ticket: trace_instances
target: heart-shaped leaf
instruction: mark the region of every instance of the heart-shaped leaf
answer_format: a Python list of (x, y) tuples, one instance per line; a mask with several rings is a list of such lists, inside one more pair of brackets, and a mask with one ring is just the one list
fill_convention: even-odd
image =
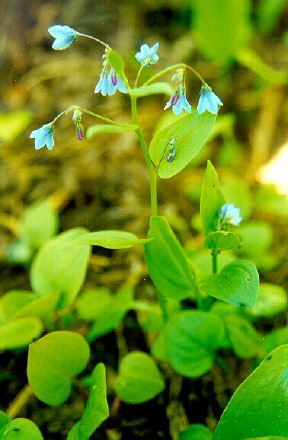
[(247, 379), (241, 384), (232, 397), (223, 413), (213, 436), (213, 440), (228, 440), (226, 439), (241, 440), (252, 437), (288, 436), (288, 389), (287, 385), (288, 377), (288, 344), (277, 348), (269, 354)]
[(75, 228), (61, 234), (55, 238), (48, 241), (41, 247), (32, 264), (30, 276), (33, 290), (40, 295), (46, 295), (55, 292), (61, 292), (62, 295), (60, 307), (65, 307), (71, 304), (79, 291), (81, 287), (85, 277), (90, 255), (90, 245), (83, 243), (78, 239), (86, 234), (86, 229)]
[(94, 368), (91, 377), (91, 386), (88, 400), (85, 408), (80, 420), (72, 427), (68, 434), (67, 440), (89, 440), (94, 432), (109, 415), (109, 411), (106, 393), (106, 373), (104, 364), (100, 363)]
[[(182, 169), (186, 167), (193, 158), (200, 150), (203, 146), (211, 133), (215, 123), (216, 115), (206, 112), (200, 115), (195, 110), (192, 113), (180, 119), (174, 123), (157, 132), (151, 142), (149, 151), (151, 159), (157, 169), (159, 177), (166, 179), (174, 176), (179, 173)], [(166, 161), (172, 144), (175, 151), (175, 158), (171, 161)]]
[(184, 376), (191, 377), (199, 377), (211, 369), (213, 364), (214, 356), (214, 351), (220, 348), (224, 333), (224, 328), (221, 319), (214, 314), (200, 311), (185, 311), (174, 316), (168, 323), (165, 329), (165, 337), (166, 353), (169, 361), (175, 370)]
[(217, 173), (215, 169), (210, 161), (208, 161), (206, 170), (202, 186), (200, 204), (200, 212), (204, 233), (206, 235), (215, 232), (218, 220), (217, 215), (221, 207), (225, 204), (225, 200), (221, 189)]
[(153, 240), (145, 245), (145, 260), (147, 264), (149, 273), (157, 289), (166, 297), (180, 300), (191, 296), (195, 293), (196, 287), (195, 275), (187, 258), (185, 252), (172, 230), (164, 217), (156, 216), (152, 216), (150, 220), (150, 226), (148, 234)]
[(119, 375), (116, 380), (115, 388), (118, 395), (125, 402), (131, 404), (139, 404), (151, 399), (163, 391), (165, 385), (162, 377), (153, 359), (145, 353), (139, 352), (132, 352), (125, 356), (121, 361), (119, 371)]
[(30, 386), (38, 399), (50, 405), (60, 405), (69, 397), (71, 389), (71, 379), (82, 371), (85, 367), (89, 358), (89, 347), (85, 339), (80, 335), (74, 332), (64, 331), (57, 331), (49, 334), (31, 344), (29, 348), (27, 373)]
[(255, 264), (249, 261), (243, 260), (239, 260), (234, 262), (233, 262), (224, 267), (218, 275), (213, 275), (204, 280), (201, 285), (201, 289), (208, 294), (223, 301), (235, 306), (248, 307), (253, 307), (256, 301), (259, 290), (259, 276)]

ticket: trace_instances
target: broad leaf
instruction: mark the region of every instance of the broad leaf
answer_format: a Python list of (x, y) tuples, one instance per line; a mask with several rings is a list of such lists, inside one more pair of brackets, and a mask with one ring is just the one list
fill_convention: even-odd
[(86, 230), (78, 228), (67, 231), (48, 241), (41, 247), (32, 264), (30, 276), (33, 290), (41, 295), (45, 295), (54, 292), (62, 292), (62, 298), (60, 307), (65, 307), (71, 304), (79, 291), (85, 278), (87, 268), (90, 254), (90, 245), (83, 243), (78, 239), (86, 234)]
[(200, 424), (193, 424), (188, 426), (185, 430), (185, 431), (180, 432), (178, 440), (212, 440), (212, 434), (210, 430), (205, 426)]
[(246, 319), (235, 314), (230, 315), (225, 317), (224, 322), (228, 337), (231, 342), (232, 347), (235, 353), (239, 358), (243, 358), (262, 357), (263, 353), (263, 339), (257, 332), (250, 322)]
[(37, 298), (37, 296), (33, 292), (22, 290), (12, 290), (7, 292), (1, 297), (0, 302), (0, 315), (3, 321), (4, 322), (10, 320), (17, 312)]
[(105, 133), (116, 134), (135, 130), (136, 125), (135, 127), (134, 125), (129, 126), (125, 125), (121, 126), (121, 125), (96, 124), (89, 127), (86, 132), (86, 136), (87, 140), (91, 140), (95, 135), (101, 133)]
[(119, 396), (125, 403), (134, 404), (139, 404), (151, 399), (163, 391), (165, 384), (163, 379), (153, 359), (145, 353), (139, 352), (132, 352), (125, 356), (121, 361), (119, 369), (119, 375), (116, 380), (116, 391)]
[(242, 243), (239, 237), (240, 236), (238, 236), (231, 232), (225, 231), (216, 231), (208, 234), (205, 239), (205, 245), (206, 247), (211, 249), (215, 249), (218, 251), (227, 250), (241, 247)]
[(231, 263), (224, 267), (219, 274), (210, 276), (202, 282), (201, 289), (206, 293), (216, 298), (235, 306), (248, 307), (254, 307), (259, 291), (259, 275), (254, 263), (246, 260), (238, 260)]
[(0, 440), (43, 440), (43, 437), (39, 429), (31, 420), (23, 418), (16, 418), (16, 419), (9, 421), (2, 428), (2, 430), (0, 425)]
[(175, 370), (183, 376), (192, 377), (199, 377), (204, 374), (212, 368), (214, 359), (214, 353), (221, 345), (224, 333), (224, 328), (221, 319), (214, 314), (200, 311), (186, 311), (178, 314), (169, 321), (164, 331), (167, 358)]
[(80, 373), (86, 367), (89, 357), (89, 347), (85, 339), (80, 335), (74, 332), (64, 331), (57, 331), (49, 334), (31, 344), (29, 348), (27, 373), (29, 383), (34, 393), (38, 399), (50, 405), (60, 405), (69, 397), (71, 389), (71, 382), (72, 378)]
[(142, 97), (157, 94), (161, 94), (172, 95), (174, 91), (173, 87), (168, 83), (166, 82), (157, 82), (148, 85), (144, 85), (140, 87), (133, 89), (129, 89), (129, 95), (137, 97)]
[(91, 386), (88, 400), (85, 408), (80, 420), (71, 429), (68, 434), (67, 440), (89, 440), (94, 432), (109, 415), (109, 411), (106, 393), (106, 373), (104, 364), (100, 363), (93, 369), (91, 380)]
[(241, 440), (252, 437), (288, 436), (288, 392), (287, 381), (288, 345), (283, 345), (270, 353), (247, 379), (241, 384), (232, 397), (223, 414), (213, 435), (213, 440), (228, 440), (226, 439)]
[(87, 244), (92, 245), (99, 246), (110, 249), (123, 249), (133, 247), (131, 246), (141, 245), (150, 240), (148, 239), (139, 239), (135, 234), (128, 232), (116, 230), (103, 230), (105, 231), (100, 231), (83, 234), (79, 240), (79, 243)]
[(265, 283), (260, 284), (260, 290), (257, 299), (256, 303), (253, 308), (248, 311), (252, 316), (259, 317), (271, 317), (276, 315), (287, 310), (287, 292), (282, 287), (275, 284)]
[(0, 350), (13, 349), (28, 345), (33, 339), (38, 337), (41, 333), (42, 329), (42, 324), (40, 320), (34, 317), (27, 317), (8, 322), (0, 326)]
[(216, 231), (217, 224), (218, 220), (217, 215), (221, 207), (225, 204), (225, 200), (222, 192), (216, 170), (215, 169), (210, 161), (208, 161), (206, 170), (202, 186), (200, 204), (200, 212), (203, 229), (205, 236)]
[(288, 326), (281, 328), (279, 328), (267, 334), (264, 340), (264, 345), (265, 351), (267, 354), (274, 349), (281, 345), (288, 344)]
[[(206, 112), (201, 115), (194, 111), (192, 113), (180, 119), (174, 123), (158, 131), (152, 139), (149, 150), (151, 159), (157, 169), (159, 177), (166, 179), (174, 176), (179, 173), (182, 169), (186, 167), (193, 158), (200, 150), (207, 140), (214, 126), (216, 115)], [(170, 163), (167, 159), (172, 143), (175, 150), (175, 157)]]
[(24, 241), (33, 248), (38, 248), (46, 241), (51, 238), (56, 234), (58, 227), (58, 216), (51, 203), (50, 200), (46, 199), (35, 203), (29, 207), (24, 211), (21, 224), (22, 228), (22, 232)]
[(150, 220), (150, 226), (148, 236), (154, 239), (150, 242), (145, 244), (145, 260), (148, 267), (149, 274), (158, 291), (168, 298), (173, 298), (178, 300), (193, 296), (197, 287), (196, 286), (195, 276), (184, 250), (164, 217), (156, 216), (152, 216)]

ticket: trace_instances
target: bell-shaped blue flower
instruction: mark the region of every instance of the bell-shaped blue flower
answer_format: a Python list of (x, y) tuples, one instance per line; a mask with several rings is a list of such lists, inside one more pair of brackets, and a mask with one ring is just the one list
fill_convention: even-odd
[(55, 38), (55, 40), (52, 45), (52, 48), (56, 50), (63, 50), (67, 48), (78, 38), (79, 34), (79, 33), (70, 27), (66, 25), (62, 26), (63, 25), (55, 25), (53, 26), (48, 28), (48, 32)]
[(176, 90), (174, 94), (166, 104), (164, 108), (164, 110), (166, 110), (172, 106), (172, 110), (175, 115), (180, 115), (184, 109), (186, 111), (189, 113), (191, 112), (191, 106), (186, 97), (186, 93), (184, 88), (182, 87), (178, 90)]
[(158, 63), (159, 57), (156, 53), (159, 47), (159, 43), (157, 42), (151, 47), (150, 48), (147, 44), (143, 44), (140, 48), (140, 51), (136, 53), (135, 58), (143, 65), (149, 66), (149, 65)]
[(227, 224), (225, 225), (230, 224), (234, 226), (239, 226), (242, 220), (242, 218), (240, 215), (240, 209), (238, 208), (233, 204), (224, 204), (221, 208), (218, 213), (218, 221), (219, 229), (221, 229), (221, 226)]
[(218, 112), (218, 107), (223, 105), (222, 101), (218, 98), (218, 97), (211, 89), (207, 84), (206, 84), (201, 87), (199, 103), (198, 102), (197, 110), (198, 114), (202, 114), (203, 113), (207, 110), (209, 112), (213, 114), (217, 114)]
[(104, 60), (104, 66), (100, 76), (100, 78), (95, 88), (94, 93), (100, 92), (103, 96), (110, 96), (115, 94), (118, 90), (122, 93), (127, 93), (127, 88), (123, 82), (111, 66), (109, 71), (109, 64)]
[(46, 145), (48, 149), (48, 150), (52, 150), (54, 145), (53, 130), (53, 125), (54, 124), (50, 123), (44, 125), (38, 129), (32, 131), (30, 135), (30, 138), (34, 138), (35, 140), (35, 149), (38, 150), (45, 146)]

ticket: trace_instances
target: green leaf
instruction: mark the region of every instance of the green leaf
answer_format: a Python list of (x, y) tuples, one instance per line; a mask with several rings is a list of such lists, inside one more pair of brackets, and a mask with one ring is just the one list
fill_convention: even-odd
[(242, 243), (238, 235), (233, 234), (235, 233), (224, 231), (216, 231), (208, 234), (205, 239), (205, 245), (206, 247), (211, 249), (215, 249), (218, 251), (227, 250), (235, 248), (238, 248), (242, 246)]
[(112, 301), (113, 301), (113, 297), (108, 289), (104, 288), (96, 288), (98, 289), (89, 290), (85, 292), (77, 299), (76, 304), (76, 308), (79, 318), (88, 321), (92, 321), (103, 315), (110, 306)]
[(116, 230), (103, 230), (105, 231), (100, 231), (83, 234), (79, 239), (79, 243), (87, 244), (92, 245), (99, 246), (110, 249), (124, 249), (132, 247), (132, 246), (141, 245), (150, 240), (148, 239), (139, 239), (135, 234), (128, 232)]
[(214, 357), (214, 351), (220, 348), (222, 339), (224, 334), (224, 328), (221, 319), (217, 316), (210, 313), (199, 311), (184, 311), (174, 316), (168, 323), (164, 331), (167, 357), (174, 369), (183, 376), (192, 377), (200, 377), (212, 368)]
[(224, 267), (219, 274), (210, 276), (202, 282), (201, 289), (208, 294), (216, 298), (235, 306), (248, 307), (254, 307), (259, 291), (259, 275), (256, 267), (254, 263), (246, 260), (238, 260), (231, 263)]
[(86, 367), (89, 357), (89, 346), (84, 338), (80, 335), (74, 332), (64, 331), (57, 331), (49, 334), (40, 339), (29, 346), (27, 374), (29, 383), (36, 397), (43, 402), (50, 405), (60, 405), (69, 397), (71, 390), (71, 381), (73, 377), (77, 375)]
[(86, 136), (87, 140), (91, 140), (95, 135), (101, 133), (105, 133), (116, 134), (135, 130), (136, 126), (132, 125), (131, 126), (123, 125), (124, 126), (118, 125), (101, 124), (97, 124), (89, 127), (86, 132)]
[[(157, 131), (151, 142), (149, 151), (151, 159), (157, 169), (159, 177), (166, 179), (174, 176), (179, 173), (182, 169), (186, 167), (193, 158), (200, 150), (207, 140), (215, 124), (216, 116), (206, 112), (199, 116), (195, 110), (193, 112), (161, 130)], [(174, 142), (174, 146), (176, 154), (173, 162), (166, 162), (170, 147), (169, 142)]]
[(193, 424), (188, 426), (185, 430), (185, 431), (180, 432), (179, 436), (179, 440), (212, 440), (212, 434), (209, 429), (205, 426), (200, 424)]
[(42, 434), (37, 426), (30, 420), (23, 418), (17, 418), (10, 421), (6, 424), (0, 430), (0, 440), (43, 440)]
[(85, 229), (76, 228), (65, 232), (54, 238), (48, 241), (41, 247), (32, 264), (30, 276), (33, 290), (41, 295), (46, 295), (55, 292), (61, 292), (62, 296), (61, 303), (59, 307), (63, 308), (69, 306), (73, 301), (80, 289), (85, 278), (90, 255), (90, 248), (89, 244), (82, 243), (79, 238), (86, 235)]
[(114, 50), (110, 49), (107, 52), (107, 59), (108, 61), (122, 81), (123, 81), (124, 77), (124, 63), (123, 59), (119, 53)]
[(234, 351), (236, 355), (240, 358), (250, 358), (260, 356), (260, 358), (263, 353), (263, 344), (262, 337), (257, 333), (255, 329), (247, 319), (241, 317), (234, 314), (234, 315), (225, 316), (224, 320), (225, 326)]
[(99, 314), (94, 316), (95, 321), (87, 334), (87, 338), (89, 342), (117, 328), (124, 318), (128, 310), (132, 307), (133, 301), (133, 289), (127, 286), (123, 286), (115, 295), (111, 296), (110, 301), (102, 312), (98, 309)]
[(2, 350), (13, 349), (24, 346), (28, 345), (33, 339), (38, 337), (42, 330), (42, 324), (40, 320), (34, 317), (27, 317), (8, 322), (0, 326), (0, 349)]
[(217, 173), (215, 169), (210, 161), (208, 161), (206, 170), (202, 186), (200, 204), (200, 211), (201, 219), (203, 227), (204, 234), (207, 235), (212, 232), (215, 232), (218, 220), (217, 215), (220, 209), (225, 203), (224, 197), (222, 193)]
[(142, 86), (134, 89), (129, 89), (128, 93), (131, 96), (139, 97), (143, 97), (151, 95), (158, 94), (173, 95), (174, 89), (169, 83), (165, 82), (154, 82), (153, 84), (145, 85)]
[(240, 48), (248, 45), (250, 38), (251, 30), (250, 17), (250, 0), (205, 0), (205, 3), (201, 0), (195, 0), (191, 3), (194, 11), (193, 18), (193, 31), (197, 46), (208, 58), (224, 66), (232, 62)]
[(166, 297), (180, 300), (193, 295), (197, 287), (193, 270), (181, 245), (164, 217), (156, 216), (152, 216), (150, 220), (150, 225), (148, 237), (153, 237), (153, 240), (144, 246), (145, 254), (145, 260), (148, 267), (148, 271), (151, 278), (157, 289)]
[(224, 412), (213, 435), (213, 440), (225, 440), (229, 439), (238, 440), (242, 440), (246, 438), (258, 436), (288, 436), (288, 390), (287, 383), (288, 345), (284, 345), (279, 347), (269, 354), (255, 370), (240, 386), (233, 395)]
[(257, 317), (271, 317), (276, 315), (287, 310), (287, 292), (280, 286), (274, 284), (266, 283), (261, 283), (259, 294), (255, 305), (247, 312), (251, 315)]
[(12, 142), (29, 126), (33, 118), (33, 114), (29, 111), (25, 110), (22, 110), (9, 113), (0, 113), (0, 141), (8, 142)]
[(252, 257), (259, 255), (263, 255), (266, 251), (267, 252), (273, 241), (273, 229), (269, 223), (261, 221), (254, 220), (240, 226), (239, 231), (240, 235), (241, 235), (244, 247), (243, 250), (246, 254)]
[[(6, 413), (2, 411), (0, 411), (0, 434), (1, 432), (1, 428), (2, 430), (3, 426), (7, 425), (9, 423), (10, 419), (8, 415), (6, 415)], [(1, 440), (1, 436), (0, 438)]]
[(262, 33), (267, 34), (273, 30), (277, 23), (287, 4), (286, 0), (273, 0), (271, 3), (271, 0), (260, 0), (257, 6), (256, 13), (257, 11), (257, 22), (258, 26), (262, 32)]
[(97, 364), (92, 373), (91, 382), (91, 387), (88, 400), (85, 408), (80, 420), (72, 427), (68, 434), (67, 440), (89, 440), (94, 432), (109, 415), (109, 411), (106, 393), (106, 376), (105, 365), (101, 363)]
[(44, 322), (51, 318), (51, 317), (57, 308), (60, 296), (60, 292), (53, 292), (44, 296), (35, 298), (35, 299), (20, 309), (15, 313), (14, 318), (18, 318), (28, 316), (32, 316), (40, 318)]
[(24, 240), (27, 244), (33, 248), (38, 248), (46, 241), (51, 238), (57, 233), (58, 225), (58, 216), (51, 203), (49, 199), (44, 199), (46, 200), (39, 201), (35, 203), (29, 207), (24, 211), (21, 223), (22, 231), (22, 236)]
[[(249, 217), (252, 211), (253, 207), (253, 201), (250, 189), (248, 183), (242, 178), (237, 175), (232, 174), (228, 174), (223, 176), (223, 182), (221, 182), (221, 186), (224, 197), (224, 199), (232, 203), (240, 209), (241, 215), (244, 219)], [(228, 146), (224, 147), (223, 155), (227, 154), (227, 148), (231, 149), (231, 142)], [(242, 163), (244, 159), (240, 162)], [(239, 147), (242, 149), (242, 146)], [(230, 166), (227, 168), (231, 168)]]
[(153, 359), (145, 353), (139, 352), (132, 352), (122, 358), (119, 369), (119, 375), (116, 380), (115, 387), (116, 391), (119, 396), (125, 403), (134, 404), (139, 404), (150, 400), (163, 391), (165, 384), (163, 379)]
[(288, 344), (288, 327), (286, 326), (287, 327), (280, 328), (273, 331), (266, 335), (264, 341), (265, 352), (268, 354), (271, 351), (279, 346), (284, 344)]
[(34, 300), (36, 296), (33, 292), (22, 290), (12, 290), (7, 292), (1, 297), (0, 304), (0, 315), (3, 321), (7, 321), (13, 317), (17, 312)]

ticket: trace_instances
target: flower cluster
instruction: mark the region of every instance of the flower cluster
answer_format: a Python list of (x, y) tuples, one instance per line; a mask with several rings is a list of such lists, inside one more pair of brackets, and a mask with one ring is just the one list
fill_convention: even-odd
[(172, 78), (172, 82), (175, 84), (175, 88), (174, 92), (169, 101), (165, 104), (164, 111), (171, 107), (174, 114), (179, 116), (182, 112), (184, 110), (190, 113), (191, 111), (191, 106), (187, 100), (186, 95), (186, 90), (184, 78), (185, 74), (185, 70), (181, 68), (176, 71)]
[(229, 224), (235, 226), (239, 226), (242, 220), (242, 218), (240, 215), (240, 209), (235, 206), (235, 205), (231, 203), (232, 204), (224, 204), (219, 211), (217, 216), (218, 218), (218, 224), (217, 229), (221, 229), (223, 225), (224, 226)]
[(95, 88), (94, 93), (100, 92), (103, 96), (109, 95), (108, 96), (114, 95), (118, 89), (122, 93), (127, 93), (127, 88), (123, 82), (117, 74), (115, 70), (110, 64), (108, 60), (108, 53), (109, 49), (105, 49), (105, 52), (103, 56), (103, 68), (101, 73), (100, 78)]

